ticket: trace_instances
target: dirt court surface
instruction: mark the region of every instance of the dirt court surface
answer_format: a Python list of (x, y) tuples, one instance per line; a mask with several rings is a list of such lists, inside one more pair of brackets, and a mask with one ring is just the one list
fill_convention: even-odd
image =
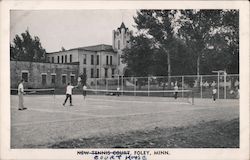
[[(73, 95), (73, 102), (74, 106), (62, 105), (65, 97), (64, 95), (49, 96), (45, 95), (37, 96), (24, 95), (24, 104), (29, 110), (21, 111), (17, 111), (18, 100), (18, 96), (12, 94), (11, 99), (11, 148), (53, 148), (86, 147), (90, 148), (97, 147), (143, 147), (151, 147), (154, 142), (150, 143), (146, 143), (138, 146), (134, 145), (124, 145), (118, 141), (112, 141), (112, 143), (118, 142), (112, 145), (106, 144), (104, 139), (118, 139), (125, 138), (138, 132), (138, 136), (133, 136), (132, 141), (136, 141), (135, 137), (142, 138), (147, 139), (147, 134), (163, 131), (166, 134), (173, 135), (182, 129), (190, 129), (186, 131), (192, 131), (192, 127), (198, 127), (199, 130), (208, 125), (217, 127), (221, 124), (227, 124), (231, 121), (234, 125), (239, 117), (239, 100), (219, 100), (214, 103), (211, 99), (195, 99), (195, 105), (182, 102), (179, 98), (176, 102), (172, 99), (155, 97), (130, 97), (122, 96), (118, 97), (114, 96), (89, 96), (84, 100), (81, 95)], [(72, 146), (70, 143), (76, 139), (84, 141), (93, 138), (88, 141), (88, 145), (76, 145)], [(174, 140), (173, 145), (163, 145), (157, 147), (189, 147), (184, 145), (178, 145), (177, 140)], [(216, 147), (237, 147), (233, 141), (232, 144), (227, 144), (223, 146)], [(210, 147), (209, 144), (204, 143), (195, 147)], [(222, 133), (231, 132), (229, 128)], [(59, 145), (69, 141), (68, 145)], [(211, 132), (210, 138), (214, 139)], [(155, 139), (160, 138), (159, 134)]]

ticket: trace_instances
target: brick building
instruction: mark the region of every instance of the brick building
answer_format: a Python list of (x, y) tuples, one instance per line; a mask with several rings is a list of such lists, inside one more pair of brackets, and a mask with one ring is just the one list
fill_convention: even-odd
[(77, 82), (78, 72), (78, 63), (74, 64), (63, 64), (41, 63), (35, 62), (15, 61), (11, 61), (10, 64), (11, 84), (11, 88), (17, 88), (18, 84), (22, 78), (23, 79), (24, 79), (26, 88), (63, 88), (66, 86), (68, 82), (70, 82), (74, 84)]

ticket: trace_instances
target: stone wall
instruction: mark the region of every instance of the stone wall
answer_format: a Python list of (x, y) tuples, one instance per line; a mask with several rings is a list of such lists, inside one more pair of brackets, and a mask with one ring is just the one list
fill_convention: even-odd
[[(28, 80), (24, 84), (26, 88), (64, 88), (67, 84), (69, 82), (72, 80), (75, 85), (77, 84), (78, 73), (79, 63), (66, 64), (44, 63), (33, 62), (17, 61), (11, 61), (10, 64), (10, 70), (11, 88), (17, 88), (18, 84), (22, 78), (22, 73), (27, 73), (28, 77)], [(63, 83), (62, 78), (63, 80), (63, 76), (65, 76), (65, 83)], [(54, 74), (54, 82), (53, 84), (52, 78)], [(44, 79), (44, 81), (42, 81), (42, 76)]]

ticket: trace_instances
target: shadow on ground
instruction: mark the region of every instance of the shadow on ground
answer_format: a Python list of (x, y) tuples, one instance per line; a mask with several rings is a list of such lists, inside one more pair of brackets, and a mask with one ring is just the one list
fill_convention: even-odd
[(200, 122), (198, 125), (185, 127), (178, 127), (162, 129), (157, 127), (153, 130), (138, 131), (130, 132), (122, 134), (97, 137), (72, 139), (72, 140), (60, 142), (55, 144), (50, 144), (46, 147), (51, 148), (239, 148), (239, 119), (234, 119), (230, 121), (222, 121)]

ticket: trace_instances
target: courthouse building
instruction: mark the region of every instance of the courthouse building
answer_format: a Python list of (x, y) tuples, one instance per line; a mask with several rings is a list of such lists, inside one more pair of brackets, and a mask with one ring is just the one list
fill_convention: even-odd
[(16, 88), (20, 79), (24, 79), (28, 88), (32, 88), (65, 87), (67, 82), (76, 83), (78, 76), (79, 76), (85, 73), (87, 76), (88, 83), (92, 81), (96, 78), (111, 78), (120, 75), (124, 74), (126, 65), (121, 62), (121, 58), (122, 50), (126, 47), (130, 45), (129, 42), (132, 33), (122, 22), (121, 26), (112, 32), (112, 45), (102, 44), (98, 44), (93, 46), (89, 46), (74, 48), (67, 50), (55, 52), (47, 53), (46, 55), (47, 59), (47, 63), (30, 62), (16, 61), (11, 61), (10, 65), (11, 71), (11, 87)]
[(129, 46), (130, 41), (129, 43), (130, 35), (133, 33), (127, 29), (123, 22), (120, 27), (113, 31), (112, 36), (112, 45), (100, 44), (92, 46), (80, 47), (58, 52), (47, 53), (48, 61), (51, 63), (58, 63), (63, 64), (74, 63), (79, 62), (79, 74), (86, 74), (88, 78), (111, 78), (116, 75), (120, 75), (124, 74), (124, 69), (126, 65), (121, 62), (121, 58), (122, 51), (125, 47)]

